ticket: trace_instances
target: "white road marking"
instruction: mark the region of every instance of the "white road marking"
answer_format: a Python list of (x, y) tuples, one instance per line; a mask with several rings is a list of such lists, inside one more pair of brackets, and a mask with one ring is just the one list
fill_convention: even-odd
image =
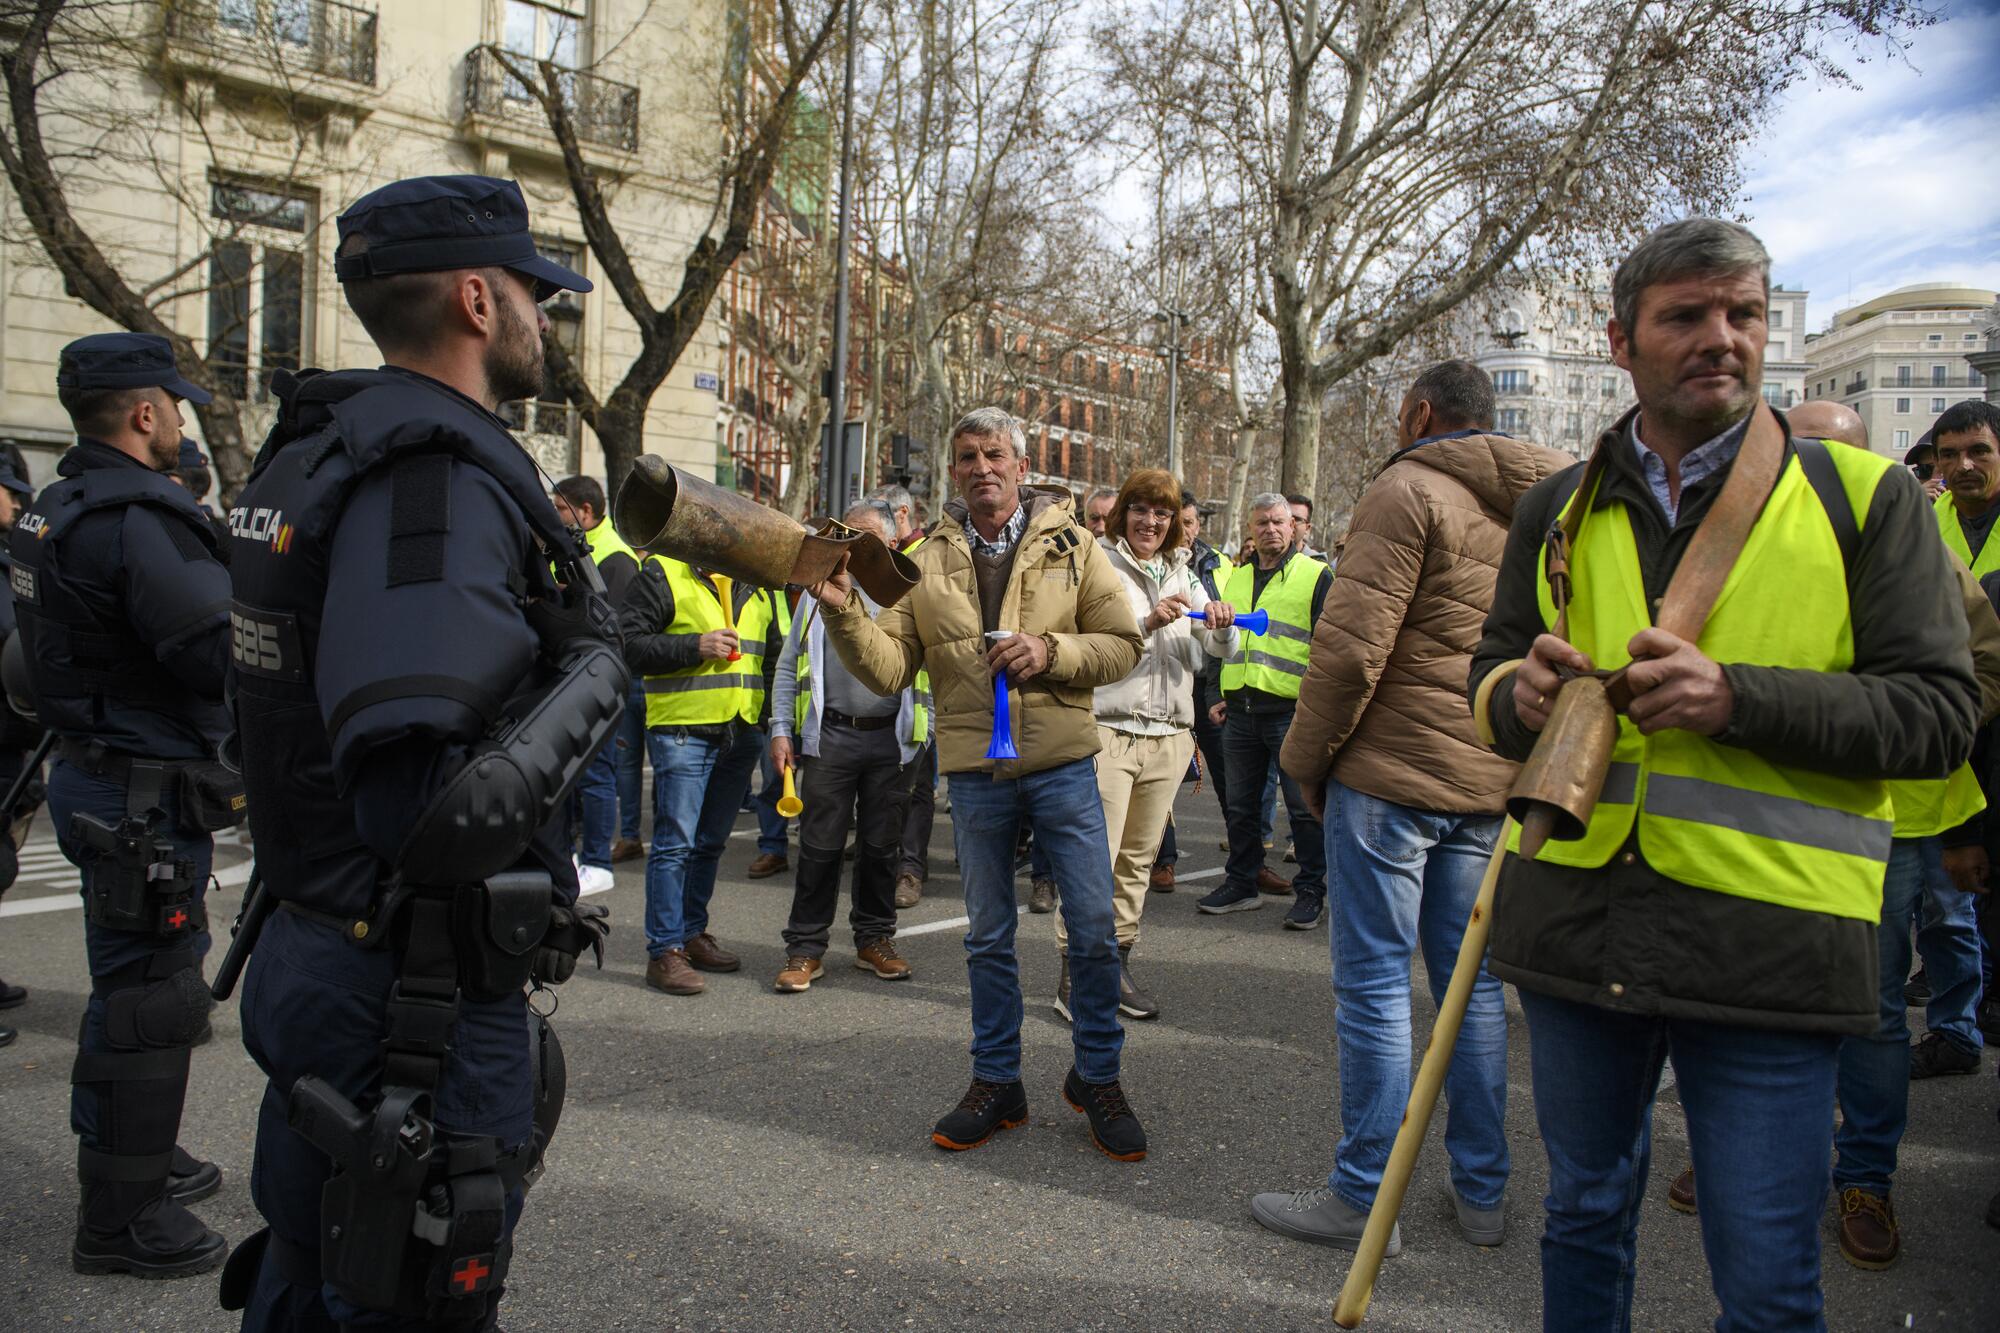
[[(896, 938), (903, 938), (963, 928), (970, 924), (969, 916), (959, 916), (908, 927), (897, 927)], [(1226, 873), (1226, 868), (1215, 868), (1177, 877), (1177, 883), (1220, 876)], [(1028, 908), (1024, 905), (1017, 908), (1017, 915), (1025, 914)]]

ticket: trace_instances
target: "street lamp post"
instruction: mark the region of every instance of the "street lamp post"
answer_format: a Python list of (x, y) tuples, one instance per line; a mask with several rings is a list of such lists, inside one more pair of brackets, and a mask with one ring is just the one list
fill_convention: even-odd
[(1155, 311), (1154, 318), (1162, 327), (1162, 345), (1155, 349), (1166, 361), (1168, 372), (1167, 403), (1167, 436), (1166, 469), (1178, 478), (1181, 476), (1180, 444), (1178, 434), (1178, 367), (1184, 355), (1180, 335), (1190, 322), (1190, 315), (1174, 308)]
[(841, 161), (838, 192), (839, 218), (836, 235), (836, 287), (833, 317), (831, 365), (826, 393), (829, 403), (828, 423), (822, 450), (822, 490), (828, 515), (839, 518), (847, 497), (842, 493), (847, 463), (845, 444), (846, 384), (850, 318), (849, 262), (852, 234), (852, 202), (851, 187), (854, 128), (854, 93), (857, 43), (856, 24), (858, 0), (845, 0), (845, 57)]

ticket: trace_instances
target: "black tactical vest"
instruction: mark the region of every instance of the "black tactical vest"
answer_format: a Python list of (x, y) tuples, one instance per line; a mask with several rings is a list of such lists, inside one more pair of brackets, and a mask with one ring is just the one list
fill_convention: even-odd
[[(308, 371), (277, 379), (281, 413), (230, 513), (234, 703), (259, 864), (278, 898), (343, 918), (368, 916), (388, 868), (359, 838), (348, 802), (336, 788), (328, 728), (315, 686), (331, 543), (341, 514), (359, 482), (375, 469), (441, 456), (478, 467), (499, 483), (518, 507), (522, 523), (558, 561), (577, 552), (571, 533), (559, 524), (529, 458), (495, 420), (449, 392), (394, 371)], [(463, 679), (439, 679), (437, 689), (451, 697), (504, 697), (533, 682), (479, 680), (482, 663), (468, 656)], [(548, 595), (556, 586), (547, 562), (514, 572), (519, 598)], [(384, 530), (382, 541), (421, 547), (433, 516), (415, 513), (409, 531)], [(329, 645), (328, 651), (368, 653), (368, 643)]]

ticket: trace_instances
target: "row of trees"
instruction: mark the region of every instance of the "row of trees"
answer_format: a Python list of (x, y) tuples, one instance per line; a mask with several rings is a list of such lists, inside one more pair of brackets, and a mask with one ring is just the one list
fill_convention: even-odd
[[(1234, 443), (1231, 496), (1238, 504), (1259, 464), (1258, 441), (1278, 436), (1274, 480), (1308, 494), (1351, 490), (1370, 437), (1352, 419), (1381, 411), (1374, 372), (1496, 284), (1602, 264), (1647, 227), (1675, 214), (1732, 209), (1740, 190), (1739, 160), (1787, 87), (1800, 78), (1843, 79), (1852, 57), (1886, 51), (1928, 14), (1911, 0), (849, 0), (764, 0), (737, 11), (739, 59), (714, 62), (698, 100), (720, 131), (700, 173), (713, 204), (690, 251), (675, 258), (640, 251), (641, 226), (580, 140), (574, 70), (524, 53), (500, 58), (547, 118), (593, 259), (638, 331), (638, 349), (609, 385), (591, 383), (556, 341), (549, 349), (561, 389), (601, 440), (614, 479), (643, 448), (648, 403), (703, 326), (726, 274), (739, 263), (797, 318), (737, 332), (762, 339), (792, 389), (782, 426), (804, 479), (823, 414), (833, 267), (828, 231), (783, 252), (755, 241), (776, 178), (837, 133), (845, 3), (858, 4), (855, 229), (863, 252), (856, 334), (870, 340), (877, 408), (885, 363), (906, 366), (898, 427), (932, 443), (930, 477), (942, 480), (944, 431), (963, 407), (1016, 386), (1036, 368), (1008, 355), (971, 357), (967, 345), (992, 318), (1024, 314), (1076, 338), (1148, 341), (1154, 309), (1183, 310), (1229, 371), (1226, 383), (1186, 381)], [(111, 124), (101, 90), (152, 65), (116, 0), (1, 0), (0, 62), (7, 98), (0, 157), (29, 234), (71, 292), (118, 325), (166, 334), (215, 400), (201, 421), (228, 488), (247, 471), (241, 407), (225, 374), (160, 313), (201, 285), (236, 224), (188, 201), (214, 234), (167, 273), (134, 269), (71, 203), (71, 163), (44, 140), (50, 106), (86, 129), (84, 155), (149, 166), (176, 191), (186, 191), (160, 125)], [(289, 135), (301, 173), (327, 140), (326, 116), (308, 96), (233, 109), (168, 78), (162, 93), (200, 134), (225, 110), (266, 138)], [(614, 60), (625, 38), (600, 32), (595, 51)], [(647, 5), (626, 38), (664, 22)]]

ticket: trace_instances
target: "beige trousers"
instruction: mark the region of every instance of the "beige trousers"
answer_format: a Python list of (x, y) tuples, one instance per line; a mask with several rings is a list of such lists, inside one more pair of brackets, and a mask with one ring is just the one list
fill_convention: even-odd
[[(1136, 943), (1152, 867), (1177, 793), (1196, 747), (1191, 730), (1163, 736), (1138, 736), (1098, 726), (1101, 749), (1096, 758), (1096, 776), (1101, 799), (1115, 887), (1115, 937), (1121, 949)], [(1055, 922), (1059, 946), (1066, 944), (1066, 930), (1059, 912)]]

